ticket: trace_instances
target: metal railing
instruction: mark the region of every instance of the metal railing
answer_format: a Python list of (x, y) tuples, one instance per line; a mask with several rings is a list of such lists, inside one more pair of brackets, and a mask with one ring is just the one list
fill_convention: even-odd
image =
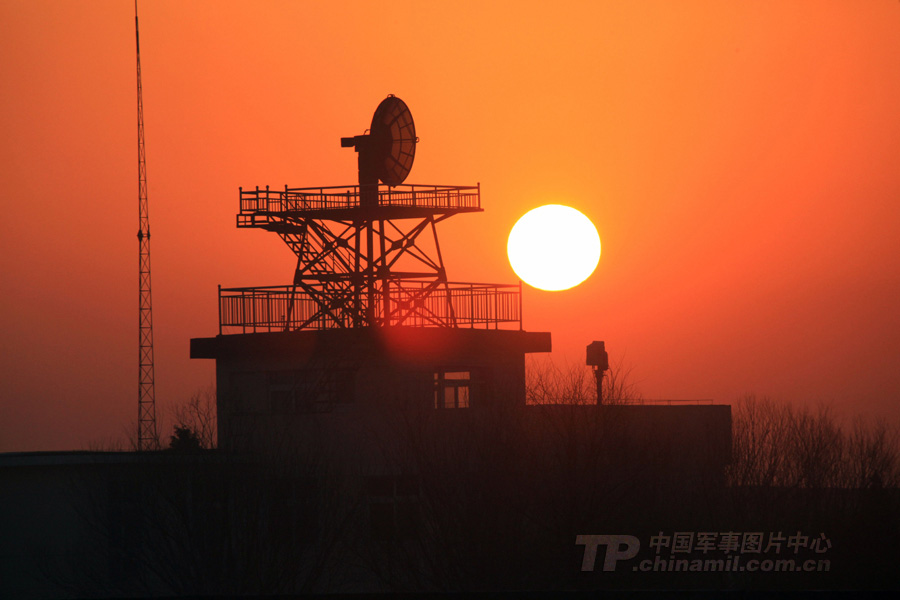
[(312, 289), (311, 293), (294, 286), (276, 286), (245, 288), (219, 288), (219, 334), (228, 334), (347, 328), (361, 325), (503, 329), (521, 329), (521, 284), (432, 283), (403, 281), (391, 281), (387, 291), (379, 290), (373, 296), (378, 304), (373, 317), (368, 317), (366, 294), (361, 294), (354, 305), (354, 295), (346, 289)]
[[(240, 189), (240, 211), (238, 225), (253, 225), (252, 215), (261, 213), (274, 214), (348, 210), (360, 207), (360, 196), (361, 186), (339, 186), (308, 188), (285, 188), (281, 190), (273, 190), (268, 187), (249, 190)], [(480, 185), (474, 186), (399, 185), (394, 187), (382, 186), (370, 186), (377, 189), (377, 207), (402, 207), (452, 211), (457, 210), (480, 210)]]

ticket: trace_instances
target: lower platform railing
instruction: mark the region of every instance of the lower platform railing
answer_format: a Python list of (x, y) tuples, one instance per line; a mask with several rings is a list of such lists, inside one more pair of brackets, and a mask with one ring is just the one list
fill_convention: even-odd
[(367, 293), (356, 295), (350, 287), (316, 284), (239, 288), (219, 288), (219, 334), (232, 334), (381, 326), (444, 327), (498, 329), (522, 329), (521, 284), (446, 283), (411, 281), (382, 282), (383, 287), (372, 294), (376, 309), (369, 311)]

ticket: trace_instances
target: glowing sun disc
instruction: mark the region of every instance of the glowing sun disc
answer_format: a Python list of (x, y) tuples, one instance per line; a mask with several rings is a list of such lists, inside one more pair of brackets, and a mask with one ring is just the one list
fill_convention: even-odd
[(511, 266), (520, 279), (532, 287), (549, 291), (558, 291), (571, 288), (581, 283), (589, 277), (598, 264), (601, 252), (600, 238), (592, 222), (578, 210), (567, 206), (551, 204), (533, 209), (521, 217), (513, 227), (508, 238), (507, 251)]

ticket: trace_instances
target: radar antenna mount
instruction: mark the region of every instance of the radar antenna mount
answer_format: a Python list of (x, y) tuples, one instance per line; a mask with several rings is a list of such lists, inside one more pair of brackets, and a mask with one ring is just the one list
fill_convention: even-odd
[(362, 206), (368, 206), (377, 199), (377, 187), (379, 180), (390, 187), (394, 187), (403, 183), (411, 170), (418, 140), (412, 115), (406, 104), (399, 98), (389, 94), (376, 108), (369, 133), (352, 137), (341, 138), (341, 147), (354, 147), (358, 154), (359, 176), (359, 186), (370, 193), (361, 200)]

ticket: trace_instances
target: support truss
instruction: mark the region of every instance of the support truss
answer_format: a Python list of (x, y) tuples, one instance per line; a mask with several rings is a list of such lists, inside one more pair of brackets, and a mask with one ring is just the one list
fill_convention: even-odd
[[(435, 225), (448, 215), (428, 215), (420, 218), (399, 220), (385, 219), (356, 221), (295, 217), (286, 218), (279, 234), (298, 258), (293, 281), (293, 294), (304, 294), (316, 303), (318, 309), (302, 323), (300, 329), (322, 320), (332, 323), (336, 327), (355, 327), (374, 326), (405, 321), (416, 314), (423, 318), (428, 312), (422, 300), (437, 289), (447, 290), (447, 279)], [(449, 303), (449, 294), (443, 294), (447, 305), (437, 316), (428, 317), (438, 326), (456, 326), (454, 312)], [(289, 313), (285, 322), (294, 322), (294, 315)], [(419, 284), (408, 290), (409, 281)]]
[(521, 327), (521, 286), (448, 283), (436, 228), (437, 224), (455, 214), (480, 211), (480, 187), (403, 185), (394, 186), (362, 185), (330, 187), (240, 190), (240, 211), (236, 218), (238, 227), (259, 228), (278, 233), (298, 258), (291, 286), (220, 289), (220, 330), (241, 332), (276, 331), (404, 325), (430, 327)]

